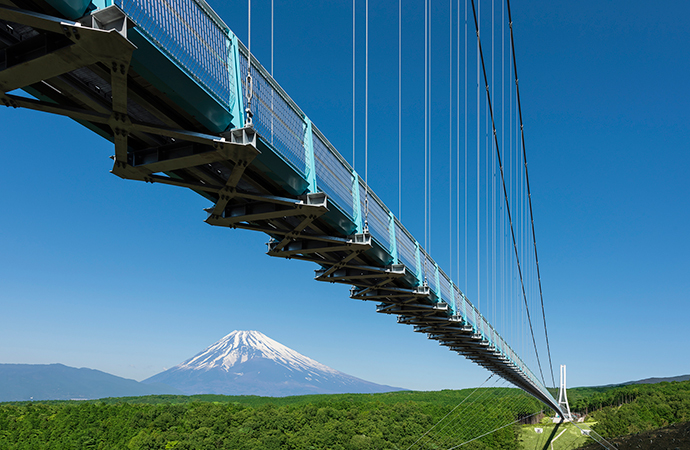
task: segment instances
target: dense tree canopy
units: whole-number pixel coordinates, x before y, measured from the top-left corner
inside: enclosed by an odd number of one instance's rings
[[[276,399],[253,397],[182,397],[160,396],[124,399],[107,399],[96,402],[65,402],[0,404],[0,448],[18,449],[41,448],[48,449],[83,448],[106,449],[112,448],[145,449],[215,449],[219,448],[250,449],[392,449],[407,448],[468,395],[470,391],[444,391],[432,393],[408,392],[390,394],[311,396]],[[528,409],[538,411],[541,407],[537,402],[514,389],[497,389],[480,401],[471,403],[473,408],[490,415],[507,417],[508,423]],[[515,448],[517,431],[510,426],[464,447],[472,449]],[[497,398],[509,400],[496,403]]]
[[[509,425],[468,444],[462,449],[517,449],[519,427],[510,426],[512,421],[538,412],[544,406],[519,390],[493,388],[476,391],[400,392],[385,394],[362,394],[324,395],[278,398],[209,396],[160,396],[108,399],[89,402],[0,403],[0,449],[219,449],[406,449],[450,411],[456,415],[452,428],[460,430],[454,437],[459,443],[504,425]],[[572,411],[588,412],[597,423],[594,429],[607,438],[643,431],[690,420],[690,381],[648,385],[635,385],[606,388],[582,388],[569,391]],[[468,426],[477,421],[481,421],[484,431]]]
[[[595,411],[590,416],[599,423],[593,428],[604,437],[615,437],[654,429],[667,426],[674,423],[690,421],[690,381],[667,383],[632,385],[616,388],[593,396],[587,401],[583,401],[580,405],[584,405],[591,410],[598,405],[604,407]]]

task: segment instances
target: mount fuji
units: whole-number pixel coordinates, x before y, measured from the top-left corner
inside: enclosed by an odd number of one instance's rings
[[[287,347],[257,331],[233,331],[200,353],[172,368],[146,379],[142,383],[162,383],[175,388],[188,395],[203,394],[282,396],[313,394],[357,393],[373,393],[397,391],[403,389],[373,383],[351,376],[328,367]]]

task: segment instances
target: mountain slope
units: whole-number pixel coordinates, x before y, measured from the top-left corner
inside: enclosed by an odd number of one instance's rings
[[[0,364],[0,402],[11,401],[88,399],[93,399],[109,397],[136,396],[159,394],[172,394],[179,393],[177,389],[157,384],[143,384],[133,380],[119,377],[101,371],[84,368],[75,368],[59,364],[38,365],[28,364]]]
[[[189,395],[203,394],[282,396],[312,394],[389,392],[402,389],[389,386],[375,384],[343,373],[324,365],[285,346],[257,331],[234,331],[200,353],[176,366],[147,379],[144,383],[157,382],[172,386]]]
[[[654,377],[635,381],[631,381],[624,383],[624,385],[633,384],[654,384],[664,382],[678,382],[690,380],[690,375],[680,375],[682,376],[666,377]]]

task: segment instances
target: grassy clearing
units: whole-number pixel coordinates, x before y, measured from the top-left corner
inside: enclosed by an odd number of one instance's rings
[[[592,442],[590,438],[582,434],[581,430],[571,423],[561,424],[553,424],[550,419],[545,419],[541,424],[533,425],[523,425],[521,431],[519,438],[520,446],[520,450],[570,450],[575,449]],[[583,430],[588,430],[597,422],[587,422],[578,424]],[[538,434],[535,430],[537,428],[542,428],[543,432]]]

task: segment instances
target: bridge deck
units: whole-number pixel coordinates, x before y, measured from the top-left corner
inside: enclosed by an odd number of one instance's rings
[[[369,190],[369,230],[363,229],[362,217],[367,186],[332,145],[253,57],[252,62],[254,124],[246,127],[242,115],[248,65],[247,50],[203,0],[173,0],[158,3],[141,0],[115,0],[115,6],[98,5],[77,22],[58,15],[59,0],[0,0],[0,101],[8,106],[29,108],[69,116],[115,144],[113,173],[123,178],[190,188],[212,202],[206,222],[213,225],[261,231],[270,236],[268,255],[307,260],[320,264],[315,279],[352,285],[351,298],[378,302],[377,312],[396,315],[400,321],[505,378],[558,411],[558,405],[537,378],[375,194]],[[37,98],[32,99],[9,93],[19,87]]]

